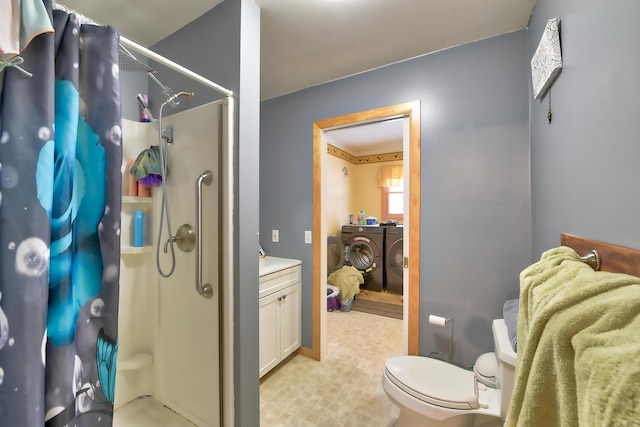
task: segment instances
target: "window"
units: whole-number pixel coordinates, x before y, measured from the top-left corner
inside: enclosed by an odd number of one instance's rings
[[[392,186],[390,187],[381,187],[382,210],[381,208],[383,222],[384,221],[391,219],[403,222],[404,206],[404,188],[401,186]]]

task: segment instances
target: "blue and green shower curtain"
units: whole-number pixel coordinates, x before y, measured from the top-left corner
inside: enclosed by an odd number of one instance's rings
[[[22,66],[32,77],[8,66],[0,75],[0,425],[17,427],[110,426],[112,422],[116,370],[121,190],[121,123],[118,48],[118,35],[112,28],[80,24],[76,15],[51,10],[51,0],[44,1],[56,32],[36,36],[21,54],[24,59]]]

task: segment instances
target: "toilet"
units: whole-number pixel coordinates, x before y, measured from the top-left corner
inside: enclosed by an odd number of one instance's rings
[[[512,394],[515,374],[516,356],[508,337],[507,329],[504,319],[495,319],[492,324],[495,352],[480,355],[473,372],[439,360],[420,356],[396,356],[387,360],[382,382],[384,390],[393,403],[401,409],[400,414],[395,427],[479,427],[502,426],[506,416]]]

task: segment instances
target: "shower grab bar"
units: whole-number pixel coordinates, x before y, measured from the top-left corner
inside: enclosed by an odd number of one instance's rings
[[[196,291],[205,298],[211,298],[213,295],[213,287],[208,283],[203,285],[202,274],[202,195],[202,184],[210,185],[213,179],[213,175],[211,171],[206,171],[201,173],[196,182],[197,202],[197,226],[196,224],[197,229],[196,262]]]

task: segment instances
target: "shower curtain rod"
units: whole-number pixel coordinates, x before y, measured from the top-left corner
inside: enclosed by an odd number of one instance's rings
[[[143,46],[120,34],[120,44],[127,48],[137,52],[148,58],[153,60],[198,82],[228,97],[234,96],[232,91],[190,70]],[[52,1],[53,9],[61,10],[69,13],[73,13],[89,23],[96,25],[102,25],[95,21],[62,4]]]
[[[123,46],[139,53],[148,58],[153,60],[198,82],[228,97],[232,97],[234,92],[212,81],[207,79],[200,75],[174,62],[127,38],[121,35],[120,38],[120,42]]]

